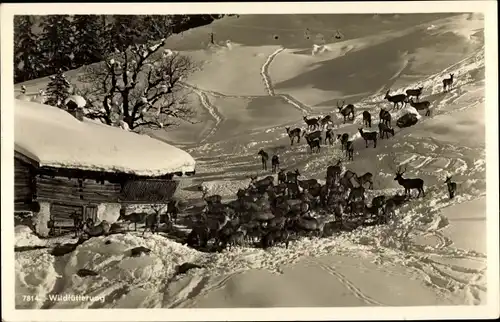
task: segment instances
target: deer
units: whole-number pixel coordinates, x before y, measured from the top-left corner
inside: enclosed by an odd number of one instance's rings
[[[415,102],[414,103],[413,99],[409,99],[409,104],[417,110],[420,111],[420,110],[424,110],[426,111],[425,116],[430,116],[430,107],[431,103],[429,101]]]
[[[176,224],[179,212],[179,201],[177,200],[170,200],[167,204],[167,208],[166,213],[168,217],[172,219],[173,223]]]
[[[373,189],[373,183],[372,178],[373,180],[373,174],[369,172],[367,172],[361,176],[357,176],[355,177],[358,182],[360,186],[364,186],[366,183],[370,183],[369,188],[369,189]]]
[[[334,134],[332,130],[333,129],[327,129],[325,133],[325,145],[326,145],[328,141],[330,145],[333,145],[334,141]]]
[[[384,195],[380,195],[372,198],[371,207],[378,210],[384,207],[386,203],[386,196]]]
[[[320,123],[323,129],[327,126],[327,125],[332,123],[332,120],[330,115],[328,115],[324,116],[324,117],[320,119]]]
[[[198,186],[198,188],[202,193],[202,198],[205,202],[207,206],[210,206],[214,204],[219,204],[222,202],[222,198],[221,196],[217,194],[213,195],[208,195],[208,191],[209,193],[207,186],[206,186],[202,184]]]
[[[383,98],[394,104],[394,108],[397,108],[400,103],[402,107],[406,106],[406,98],[407,98],[405,94],[390,95],[390,88],[386,93],[385,97]]]
[[[389,126],[391,126],[391,121],[392,117],[389,111],[388,111],[383,108],[382,107],[379,113],[379,117],[380,121],[381,122]]]
[[[142,235],[143,236],[148,229],[150,230],[152,234],[154,234],[158,232],[159,222],[160,224],[160,218],[159,213],[152,213],[147,215],[145,219],[145,224],[144,229]]]
[[[85,227],[85,221],[83,220],[83,216],[81,215],[75,210],[73,213],[71,213],[69,217],[73,220],[73,222],[75,233],[75,238],[77,238],[83,231]]]
[[[137,223],[141,223],[148,214],[143,212],[139,213],[134,212],[127,215],[126,216],[125,211],[124,209],[120,211],[120,215],[119,219],[122,219],[128,223],[127,226],[127,231],[131,230],[130,229],[130,223],[134,223],[134,231],[137,231]]]
[[[278,184],[285,183],[286,181],[286,176],[285,171],[284,169],[280,169],[278,173]]]
[[[352,140],[348,141],[347,141],[345,145],[346,155],[346,156],[348,159],[353,161],[353,155],[354,151],[353,142]]]
[[[272,172],[275,173],[279,168],[280,163],[279,158],[279,156],[277,155],[273,155],[271,160],[272,168]]]
[[[352,188],[349,193],[347,200],[347,203],[349,203],[353,201],[353,200],[357,200],[360,199],[364,201],[365,199],[365,194],[364,196],[365,189],[361,186],[353,188]]]
[[[451,181],[451,176],[447,176],[445,182],[447,185],[448,192],[449,194],[449,198],[452,199],[454,198],[456,192],[457,186],[457,184],[456,183]]]
[[[363,111],[363,121],[364,125],[370,127],[371,129],[371,116],[370,112],[367,111]]]
[[[309,189],[313,188],[319,184],[317,180],[315,179],[309,179],[305,180],[299,180],[298,182],[299,186],[303,189]]]
[[[291,145],[295,144],[294,143],[294,139],[297,138],[297,143],[300,143],[301,131],[301,129],[299,128],[295,128],[292,130],[290,130],[290,127],[287,127],[285,128],[289,137],[291,141]]]
[[[315,150],[318,153],[320,153],[321,147],[321,139],[319,138],[311,138],[308,136],[306,136],[306,140],[310,148],[311,153],[314,153]]]
[[[322,138],[322,131],[318,130],[313,132],[307,133],[305,130],[303,133],[303,137],[305,137],[307,141],[307,139],[313,140],[314,139],[319,139],[321,142]]]
[[[443,90],[445,93],[448,89],[449,91],[453,85],[454,79],[454,74],[452,73],[448,75],[450,75],[450,78],[445,78],[442,80],[443,86]]]
[[[318,118],[309,118],[306,116],[303,117],[303,118],[309,130],[313,130],[319,127],[319,122]]]
[[[365,140],[366,146],[367,147],[368,147],[368,143],[369,141],[373,141],[374,143],[374,148],[376,148],[377,144],[377,132],[364,132],[362,128],[358,128],[359,132],[364,140]]]
[[[298,169],[296,169],[292,172],[293,171],[288,171],[286,174],[286,182],[289,183],[297,183],[298,185],[298,177],[301,175]]]
[[[407,171],[405,166],[405,170],[401,172],[401,167],[399,167],[396,173],[396,177],[393,179],[397,181],[399,185],[403,186],[405,189],[405,196],[411,196],[411,190],[414,189],[418,190],[418,194],[417,198],[419,198],[421,194],[425,197],[424,186],[424,182],[422,179],[418,178],[413,178],[409,179],[407,178],[403,178],[403,174]]]
[[[333,183],[331,182],[333,182],[339,178],[342,170],[341,166],[342,164],[340,158],[335,165],[328,166],[327,169],[327,176],[326,174],[327,182]]]
[[[268,153],[261,149],[257,154],[261,156],[261,158],[262,166],[263,170],[267,170],[267,164],[269,157]]]
[[[422,93],[423,89],[423,86],[421,86],[415,89],[410,89],[406,90],[407,99],[408,98],[414,97],[418,100],[416,101],[419,101],[419,98]]]
[[[343,150],[344,152],[345,146],[349,138],[349,134],[347,133],[343,133],[342,135],[338,134],[337,137],[338,140],[340,140],[342,152]]]
[[[389,132],[393,137],[395,134],[394,130],[395,129],[391,128],[384,123],[380,123],[378,124],[379,132],[379,136],[381,139],[385,136],[387,139]]]
[[[257,181],[257,176],[253,175],[250,179],[251,179],[251,186],[258,188],[259,187],[266,187],[273,186],[274,178],[273,176],[266,176],[265,178],[258,180]]]
[[[351,120],[354,120],[355,115],[354,112],[355,108],[353,104],[349,104],[346,106],[344,106],[345,102],[344,100],[342,103],[343,104],[339,106],[338,101],[337,104],[338,112],[342,115],[344,119],[343,123],[345,124],[348,116],[351,115]]]

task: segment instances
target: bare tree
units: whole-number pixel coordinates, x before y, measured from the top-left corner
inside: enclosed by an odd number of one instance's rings
[[[113,125],[126,123],[131,131],[144,126],[155,129],[178,125],[178,121],[182,120],[193,123],[194,111],[188,104],[187,91],[181,84],[181,80],[197,69],[197,65],[188,57],[164,48],[165,38],[160,42],[152,45],[136,44],[128,46],[123,52],[118,50],[108,56],[105,62],[84,67],[84,74],[78,79],[81,83],[78,87],[78,92],[87,99],[88,103],[85,113],[87,117],[101,120],[104,124]]]

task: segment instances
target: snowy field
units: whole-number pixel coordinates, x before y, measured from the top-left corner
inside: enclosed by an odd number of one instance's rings
[[[344,157],[337,142],[332,146],[322,146],[321,153],[310,155],[306,143],[291,146],[284,126],[303,127],[302,115],[333,115],[335,134],[347,132],[354,137],[354,161],[344,161],[344,168],[360,173],[374,173],[374,189],[367,197],[403,191],[394,179],[395,165],[406,164],[408,177],[420,177],[425,181],[426,197],[413,200],[397,210],[397,216],[386,225],[360,228],[325,238],[304,238],[291,242],[289,249],[279,246],[267,250],[239,247],[219,253],[203,253],[157,234],[136,232],[93,238],[61,258],[49,254],[51,247],[62,240],[40,240],[22,226],[16,227],[16,246],[41,245],[49,248],[16,252],[16,304],[18,308],[202,308],[320,306],[350,307],[357,306],[486,305],[486,261],[485,60],[483,16],[474,14],[386,16],[365,15],[361,29],[344,16],[344,39],[334,42],[327,18],[310,19],[288,16],[265,22],[254,16],[231,17],[186,32],[167,41],[167,46],[191,56],[204,64],[204,69],[185,81],[185,86],[194,89],[200,112],[198,116],[211,129],[201,131],[196,126],[156,132],[155,136],[175,144],[176,140],[196,159],[196,176],[182,184],[176,194],[181,200],[197,203],[202,195],[196,188],[202,184],[209,192],[231,199],[239,188],[247,186],[251,175],[267,176],[269,172],[262,171],[257,151],[261,149],[280,155],[282,168],[300,170],[303,178],[324,179],[327,166]],[[422,99],[431,101],[431,116],[420,115],[417,125],[402,129],[395,127],[395,136],[378,142],[377,148],[366,147],[357,130],[362,126],[362,111],[371,111],[376,127],[380,107],[391,108],[383,98],[388,89],[393,95],[417,86],[424,86]],[[355,121],[343,124],[336,107],[336,100],[344,100],[357,106]],[[48,296],[69,293],[89,296],[89,302],[52,302]],[[450,201],[444,181],[447,174],[458,184],[457,197]],[[457,79],[452,90],[443,94],[441,81],[452,72]],[[200,40],[212,29],[221,44],[209,48]],[[131,257],[129,249],[143,245],[152,250],[148,256]],[[176,267],[187,262],[201,266],[176,276]],[[29,93],[45,86],[46,80],[25,82]],[[312,22],[313,40],[302,41],[303,28]],[[83,268],[99,272],[97,276],[80,277],[74,273]],[[39,294],[41,301],[25,302],[21,297],[27,294]],[[400,111],[392,110],[393,122],[407,111],[419,113],[408,108]],[[320,33],[324,36],[324,43],[315,43]],[[278,32],[279,40],[272,38]]]

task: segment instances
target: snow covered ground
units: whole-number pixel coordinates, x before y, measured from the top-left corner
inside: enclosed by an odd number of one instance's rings
[[[255,174],[265,176],[256,153],[261,148],[280,155],[282,166],[288,169],[299,168],[303,177],[324,179],[326,167],[342,156],[339,144],[323,147],[319,155],[309,155],[305,144],[291,146],[284,126],[303,126],[302,114],[331,114],[336,124],[335,134],[346,132],[356,138],[354,161],[344,162],[345,168],[360,173],[374,173],[374,190],[370,196],[402,190],[394,179],[395,166],[405,163],[409,177],[419,177],[425,180],[426,197],[413,200],[398,211],[396,218],[387,225],[362,228],[327,238],[305,238],[291,243],[289,249],[274,247],[270,249],[237,248],[214,254],[201,253],[159,235],[131,233],[94,238],[63,257],[54,258],[44,249],[16,253],[16,305],[20,308],[185,308],[311,306],[337,306],[485,305],[487,292],[486,207],[485,95],[484,23],[481,15],[466,15],[428,19],[372,19],[371,23],[383,32],[350,33],[357,36],[327,46],[331,49],[313,56],[309,47],[291,41],[273,45],[268,38],[264,46],[226,20],[217,23],[214,28],[231,38],[232,45],[200,50],[198,40],[207,28],[197,28],[175,41],[176,48],[206,63],[207,70],[186,80],[186,86],[195,88],[213,129],[185,147],[197,162],[197,174],[188,188],[177,192],[179,197],[191,200],[200,199],[201,193],[192,188],[201,185],[230,199]],[[362,110],[370,111],[377,125],[379,107],[391,108],[383,98],[389,87],[394,95],[417,85],[425,87],[421,99],[431,101],[431,117],[422,116],[416,126],[396,130],[395,136],[378,142],[377,148],[366,148],[357,131],[362,124]],[[22,294],[59,294],[77,293],[93,299],[85,302],[52,302],[48,300],[28,304],[19,299]],[[335,106],[337,98],[356,104],[355,122],[342,124]],[[21,227],[16,234],[19,246],[47,243],[31,237]],[[444,179],[451,174],[458,187],[456,199],[448,200]],[[442,93],[442,79],[450,73],[455,73],[456,80],[453,90]],[[186,262],[202,266],[175,277],[176,266]],[[130,257],[130,248],[144,246],[152,250],[148,256]],[[79,277],[74,273],[83,267],[98,272],[99,276]],[[393,111],[393,122],[409,110]],[[179,138],[179,134],[158,134],[166,139]],[[464,50],[442,50],[451,45]],[[247,16],[244,21],[252,26],[252,16]],[[41,86],[32,81],[27,87]]]

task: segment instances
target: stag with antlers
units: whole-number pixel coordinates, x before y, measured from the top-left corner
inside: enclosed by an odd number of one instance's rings
[[[422,179],[418,178],[403,178],[403,175],[406,171],[406,167],[402,172],[401,169],[401,165],[397,170],[395,179],[394,180],[398,182],[399,184],[405,188],[405,196],[411,196],[411,190],[418,190],[418,194],[417,198],[419,198],[422,192],[423,197],[425,197],[424,186],[424,182]]]
[[[348,116],[351,115],[351,120],[354,120],[355,115],[354,112],[355,108],[353,104],[349,104],[345,106],[345,100],[344,102],[343,100],[342,105],[339,105],[337,101],[337,107],[339,111],[339,113],[343,116],[344,120],[343,122],[345,125]]]

